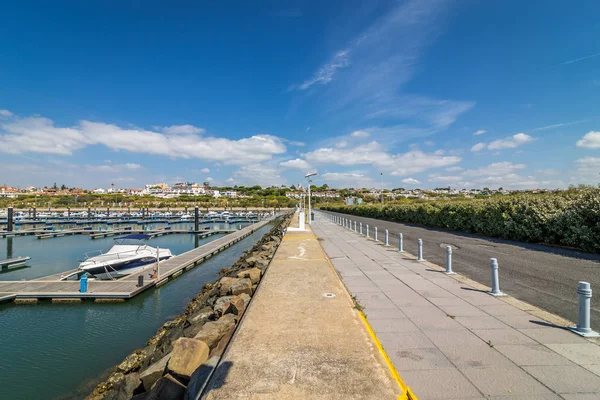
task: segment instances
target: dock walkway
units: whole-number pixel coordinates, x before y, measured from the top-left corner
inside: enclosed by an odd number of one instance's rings
[[[201,398],[210,400],[245,399],[285,400],[292,399],[344,400],[349,399],[397,400],[402,392],[384,358],[377,348],[345,288],[336,274],[314,234],[310,231],[287,231],[233,337]],[[291,227],[298,227],[297,218]]]
[[[585,339],[565,329],[569,322],[511,297],[494,297],[488,294],[489,288],[458,275],[449,276],[443,273],[444,269],[431,263],[417,261],[415,257],[407,253],[399,253],[395,247],[385,247],[381,241],[376,242],[329,221],[324,213],[316,212],[316,222],[312,226],[349,291],[365,309],[366,316],[399,373],[420,400],[435,399],[499,399],[512,400],[535,399],[600,399],[600,347],[597,339]]]
[[[194,267],[199,263],[209,258],[243,239],[273,220],[269,219],[249,226],[182,254],[160,262],[159,269],[159,275],[157,279],[151,279],[152,267],[135,274],[130,275],[120,279],[112,281],[90,280],[88,284],[88,290],[84,293],[79,293],[80,281],[60,281],[60,274],[55,274],[50,276],[27,281],[0,281],[0,301],[7,301],[23,299],[42,299],[46,298],[63,300],[68,299],[79,300],[87,298],[96,299],[102,299],[123,300],[131,298],[147,289],[164,284],[171,278],[179,275],[183,272]],[[143,286],[138,286],[138,276],[144,276],[144,282]],[[66,271],[64,275],[72,271]]]

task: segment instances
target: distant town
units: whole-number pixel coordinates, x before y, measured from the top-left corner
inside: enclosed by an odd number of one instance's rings
[[[299,183],[295,185],[262,187],[257,185],[251,186],[216,187],[207,182],[200,184],[193,182],[181,182],[170,185],[163,183],[146,184],[143,188],[118,188],[113,185],[107,188],[98,188],[89,190],[80,188],[70,188],[64,185],[58,186],[56,184],[42,188],[30,186],[28,187],[0,186],[0,198],[17,198],[21,196],[68,196],[117,194],[123,196],[147,196],[166,199],[197,196],[227,199],[237,199],[252,198],[258,196],[284,196],[291,199],[299,199],[308,193],[308,188]],[[392,189],[370,188],[332,188],[325,184],[321,186],[311,185],[311,195],[316,199],[346,199],[350,203],[373,202],[383,198],[388,201],[404,198],[413,199],[433,199],[453,197],[466,198],[472,198],[495,195],[505,195],[516,192],[543,193],[560,191],[560,189],[550,190],[546,189],[510,190],[502,188],[458,189],[449,187],[430,189],[414,189],[396,188]]]

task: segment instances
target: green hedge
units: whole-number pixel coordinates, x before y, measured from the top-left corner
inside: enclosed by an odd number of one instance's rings
[[[379,219],[437,227],[501,238],[526,242],[541,243],[565,246],[592,252],[600,252],[600,189],[586,189],[544,194],[522,194],[503,196],[496,196],[486,199],[443,201],[438,200],[426,202],[382,206],[370,205],[320,207],[326,210]]]

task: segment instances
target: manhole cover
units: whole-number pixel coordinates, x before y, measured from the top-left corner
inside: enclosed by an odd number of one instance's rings
[[[328,298],[335,298],[336,296],[335,294],[331,293],[325,293],[324,292],[323,297]]]

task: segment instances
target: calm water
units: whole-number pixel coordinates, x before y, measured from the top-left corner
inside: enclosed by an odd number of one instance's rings
[[[220,269],[229,266],[238,259],[242,251],[249,249],[272,225],[267,225],[252,235],[160,288],[149,290],[124,303],[100,304],[87,302],[67,305],[43,303],[32,305],[0,304],[0,399],[77,399],[85,397],[93,387],[99,375],[111,369],[133,350],[142,347],[164,322],[180,314],[188,303],[198,292],[204,283],[216,280]],[[85,252],[110,247],[112,238],[92,240],[85,236],[68,236],[54,239],[40,240],[30,237],[12,237],[13,256],[26,255],[32,256],[32,267],[0,275],[0,279],[7,280],[33,278],[76,268],[78,256]],[[194,248],[194,235],[176,234],[151,239],[150,244],[171,249],[175,255]],[[9,239],[0,239],[0,259],[4,258]],[[220,237],[216,235],[199,241],[200,245]]]

